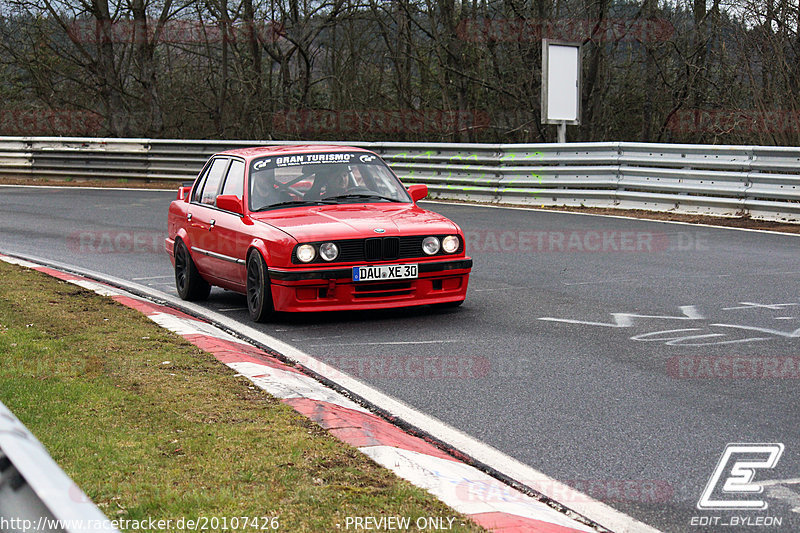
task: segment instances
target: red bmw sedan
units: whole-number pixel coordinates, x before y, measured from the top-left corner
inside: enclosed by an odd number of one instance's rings
[[[465,300],[472,260],[466,256],[462,229],[447,218],[419,207],[416,203],[427,195],[427,185],[404,186],[382,159],[373,152],[353,147],[300,145],[241,149],[222,152],[211,157],[191,187],[182,187],[169,208],[166,247],[174,266],[177,292],[185,300],[207,299],[212,285],[245,294],[250,315],[255,321],[265,321],[273,311],[299,312],[379,309],[419,305],[458,306]]]

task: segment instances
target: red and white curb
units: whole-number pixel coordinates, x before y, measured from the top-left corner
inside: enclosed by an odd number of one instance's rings
[[[237,338],[217,327],[172,308],[152,302],[112,286],[31,262],[0,254],[0,260],[36,270],[95,292],[141,312],[161,326],[180,335],[199,348],[214,355],[218,360],[266,391],[317,423],[339,439],[357,448],[375,461],[417,486],[425,489],[445,503],[487,529],[506,533],[519,532],[563,533],[594,532],[593,528],[516,489],[504,484],[480,470],[457,459],[421,438],[406,432],[341,394],[278,359],[266,351]],[[632,520],[635,527],[623,527],[627,531],[653,531],[647,527]]]

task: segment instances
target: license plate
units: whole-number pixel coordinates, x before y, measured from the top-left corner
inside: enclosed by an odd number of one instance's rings
[[[414,279],[418,277],[418,264],[406,264],[404,265],[361,266],[353,267],[353,281],[357,282],[368,281],[399,280],[397,279]]]

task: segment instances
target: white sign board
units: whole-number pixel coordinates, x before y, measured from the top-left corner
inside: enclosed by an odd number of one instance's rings
[[[580,88],[581,66],[581,44],[563,43],[543,40],[542,83],[542,123],[557,123],[580,124]]]

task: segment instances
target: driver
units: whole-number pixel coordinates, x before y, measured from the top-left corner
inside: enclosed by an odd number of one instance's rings
[[[316,174],[313,186],[305,194],[304,199],[316,200],[333,197],[344,194],[349,188],[349,167],[346,165],[336,165],[329,169],[320,169]]]
[[[270,169],[256,171],[251,173],[250,196],[250,205],[252,210],[258,210],[281,201],[280,196],[275,184],[274,175],[274,170]]]

